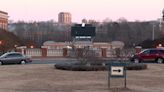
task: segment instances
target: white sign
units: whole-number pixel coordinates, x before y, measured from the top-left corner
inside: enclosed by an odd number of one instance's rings
[[[90,36],[77,36],[74,38],[93,38]]]
[[[122,66],[111,66],[111,75],[114,76],[123,76],[124,74],[124,67]]]

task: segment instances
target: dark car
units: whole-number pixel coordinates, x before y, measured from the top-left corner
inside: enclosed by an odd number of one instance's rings
[[[164,63],[164,49],[160,48],[152,48],[150,49],[146,49],[137,54],[133,55],[131,55],[133,56],[129,59],[135,63],[137,63],[149,61],[154,61],[158,63]]]
[[[18,52],[8,52],[0,56],[0,65],[5,64],[23,64],[28,63],[33,61],[29,58],[31,57],[28,57]]]

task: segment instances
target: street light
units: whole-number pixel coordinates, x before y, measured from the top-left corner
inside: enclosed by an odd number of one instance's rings
[[[163,16],[162,15],[163,18],[163,22],[164,20],[164,8],[162,12]]]
[[[15,49],[18,45],[16,44],[14,45]]]
[[[29,47],[33,49],[35,47],[32,45]]]
[[[151,22],[152,28],[152,33],[151,31],[152,36],[151,34],[152,38],[152,42],[155,38],[155,26],[156,28],[155,22]]]
[[[154,36],[155,36],[154,32],[155,28],[155,24],[153,22],[153,26],[152,35],[152,39],[154,42]]]
[[[159,31],[162,31],[162,20],[164,19],[160,18],[159,21]]]

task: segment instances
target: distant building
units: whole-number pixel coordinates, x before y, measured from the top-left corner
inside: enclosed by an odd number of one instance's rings
[[[88,23],[87,19],[82,19],[82,23],[88,24],[86,23]]]
[[[8,30],[8,13],[3,11],[0,11],[0,29]]]
[[[81,22],[87,24],[91,24],[95,26],[99,24],[100,23],[95,20],[91,19],[88,20],[84,18],[84,20],[83,18]]]
[[[60,12],[58,15],[58,22],[64,24],[71,24],[71,19],[72,21],[71,14],[68,12]]]

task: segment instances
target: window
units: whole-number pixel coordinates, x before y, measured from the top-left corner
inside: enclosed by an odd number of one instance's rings
[[[18,57],[22,57],[22,54],[16,54],[13,56]]]
[[[9,54],[5,57],[9,58],[16,57],[22,57],[22,55],[21,54],[13,53],[11,54]]]
[[[144,54],[150,54],[150,50],[147,50],[142,53]]]
[[[9,54],[5,57],[10,58],[14,57],[14,54]]]
[[[161,54],[164,54],[164,50],[159,50]]]
[[[158,50],[150,50],[150,54],[157,54],[158,52]]]

